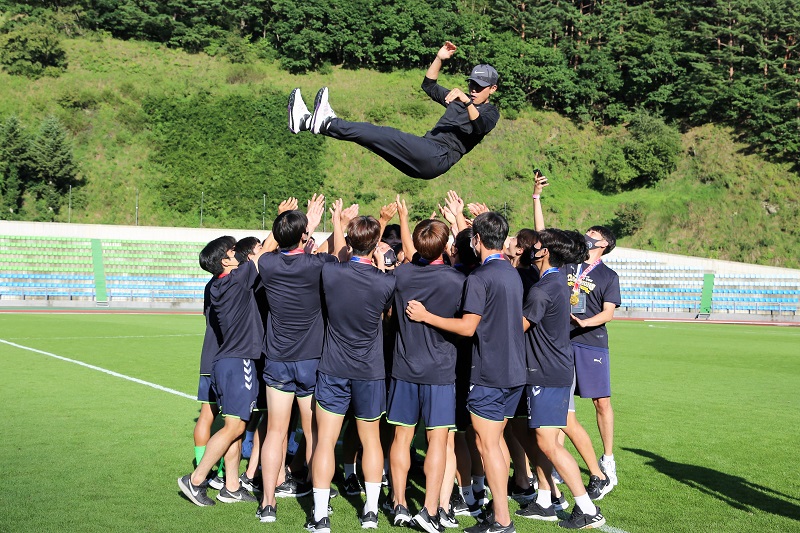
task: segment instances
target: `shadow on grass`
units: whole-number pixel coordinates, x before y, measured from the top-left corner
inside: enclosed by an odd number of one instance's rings
[[[659,472],[703,493],[714,497],[736,509],[748,512],[758,510],[800,521],[800,506],[795,502],[800,501],[796,496],[792,496],[752,482],[742,477],[732,475],[702,466],[675,462],[649,451],[633,448],[622,448],[625,450],[634,453],[650,460],[647,464],[654,467]]]

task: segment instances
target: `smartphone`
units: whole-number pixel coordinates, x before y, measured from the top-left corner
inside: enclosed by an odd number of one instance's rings
[[[395,265],[397,261],[397,256],[394,251],[394,250],[390,248],[384,254],[384,266],[389,267]]]

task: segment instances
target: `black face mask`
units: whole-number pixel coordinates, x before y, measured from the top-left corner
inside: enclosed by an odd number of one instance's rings
[[[591,250],[597,247],[597,243],[601,242],[604,239],[595,239],[585,234],[585,238],[588,249]]]

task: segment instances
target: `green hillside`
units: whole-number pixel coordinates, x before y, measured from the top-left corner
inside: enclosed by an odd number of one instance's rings
[[[135,224],[137,193],[139,225],[199,226],[202,195],[204,227],[261,227],[263,194],[268,194],[268,225],[271,209],[285,195],[304,196],[319,186],[326,195],[360,203],[363,213],[375,213],[399,191],[409,198],[418,216],[430,211],[449,189],[455,189],[468,201],[482,201],[507,214],[514,228],[532,225],[530,190],[531,169],[538,166],[550,176],[551,185],[544,193],[547,224],[578,229],[595,223],[612,224],[622,235],[619,245],[661,251],[791,267],[800,267],[797,250],[800,233],[800,179],[787,164],[769,162],[735,141],[731,130],[707,124],[682,134],[683,148],[675,171],[654,186],[615,194],[599,193],[594,170],[603,145],[621,131],[577,124],[555,113],[524,108],[514,119],[502,119],[495,131],[447,174],[428,183],[407,178],[359,146],[304,134],[293,137],[285,127],[285,97],[293,87],[300,86],[309,105],[318,87],[330,86],[332,106],[340,117],[377,122],[421,135],[435,123],[441,110],[419,90],[423,70],[383,73],[335,68],[305,75],[290,75],[271,60],[239,65],[203,54],[189,54],[156,44],[100,38],[63,40],[69,68],[59,77],[33,80],[0,72],[0,122],[15,114],[26,129],[34,133],[47,115],[55,116],[69,130],[82,186],[73,188],[71,215],[65,198],[60,209],[50,214],[26,212],[26,218],[88,223]],[[442,76],[443,85],[462,85],[462,77]],[[14,218],[14,214],[1,213],[0,218]]]

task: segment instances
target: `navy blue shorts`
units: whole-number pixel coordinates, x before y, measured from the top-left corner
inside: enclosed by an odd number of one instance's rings
[[[571,387],[555,387],[527,386],[527,401],[529,414],[528,423],[529,428],[551,427],[560,428],[566,427]]]
[[[609,353],[608,349],[590,346],[578,343],[571,343],[575,357],[576,375],[576,386],[575,393],[582,398],[602,398],[611,396]]]
[[[501,422],[508,418],[513,418],[524,390],[525,386],[523,385],[511,388],[503,388],[489,387],[478,385],[472,385],[467,400],[467,408],[472,415],[491,421]]]
[[[332,376],[319,371],[317,378],[315,397],[318,406],[325,411],[338,415],[343,416],[347,413],[348,408],[352,408],[355,418],[360,420],[373,421],[380,419],[386,411],[386,385],[384,379],[372,380],[353,380]]]
[[[415,426],[421,417],[426,429],[450,428],[455,426],[455,415],[456,395],[455,384],[441,385],[417,384],[393,378],[391,382],[389,393],[387,421],[392,424],[406,426]]]
[[[263,375],[266,385],[282,392],[294,394],[299,398],[308,397],[314,393],[317,376],[317,370],[320,360],[314,359],[300,361],[282,362],[266,359]]]
[[[259,381],[256,376],[254,361],[250,359],[230,358],[223,358],[214,362],[212,369],[212,385],[219,402],[220,413],[224,416],[236,417],[248,422],[252,412],[256,405],[259,391]]]
[[[199,378],[197,401],[202,403],[215,404],[217,403],[216,395],[213,390],[211,376],[207,375],[201,374]]]

